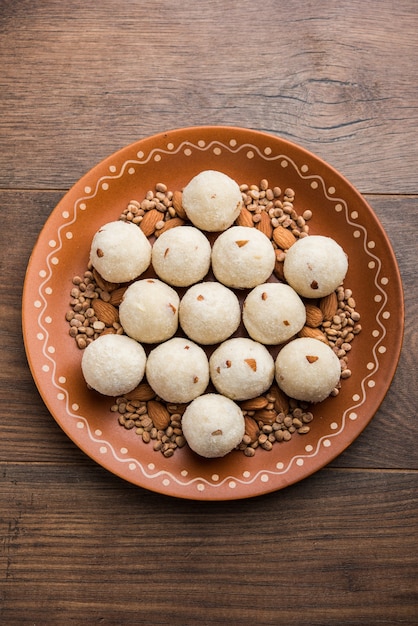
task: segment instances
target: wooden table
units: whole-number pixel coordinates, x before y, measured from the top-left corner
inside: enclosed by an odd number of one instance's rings
[[[418,6],[415,0],[350,0],[304,3],[294,0],[193,1],[109,0],[89,4],[82,0],[4,1],[0,5],[1,58],[0,81],[1,326],[0,379],[1,405],[0,436],[0,622],[6,626],[88,624],[124,625],[191,624],[375,625],[414,624],[418,621],[417,540],[417,305],[418,147]],[[397,373],[383,404],[366,430],[338,459],[306,480],[278,492],[248,500],[203,503],[160,496],[124,482],[90,460],[61,431],[42,402],[29,372],[22,341],[20,312],[22,288],[28,258],[45,221],[66,190],[99,161],[124,145],[166,129],[204,124],[242,126],[267,131],[300,144],[332,164],[363,193],[387,231],[399,263],[405,291],[406,319],[404,345]]]

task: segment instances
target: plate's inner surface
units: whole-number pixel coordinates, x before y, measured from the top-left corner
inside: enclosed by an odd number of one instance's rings
[[[315,156],[296,146],[273,136],[243,129],[219,127],[205,127],[173,131],[140,141],[114,154],[94,168],[75,185],[54,210],[41,233],[29,263],[23,299],[23,326],[26,349],[33,376],[45,402],[54,417],[71,439],[90,456],[110,471],[140,486],[171,495],[197,499],[229,499],[253,496],[280,488],[306,477],[333,459],[355,439],[374,415],[389,386],[396,368],[402,340],[403,314],[402,292],[399,274],[392,250],[383,229],[364,199],[342,176]],[[238,184],[259,184],[260,180],[267,179],[271,187],[292,188],[295,192],[294,206],[299,215],[309,208],[314,215],[309,223],[310,233],[333,237],[348,253],[349,267],[344,286],[352,290],[361,318],[362,331],[353,342],[349,358],[351,377],[343,381],[339,395],[314,406],[310,432],[274,446],[270,452],[259,448],[252,459],[234,451],[222,459],[205,460],[184,447],[167,460],[133,433],[122,428],[110,410],[113,400],[88,390],[81,373],[81,352],[69,336],[65,318],[74,276],[83,274],[87,266],[91,240],[100,225],[118,218],[131,199],[140,200],[159,182],[164,182],[171,191],[181,190],[194,175],[205,169],[216,169],[234,178]]]

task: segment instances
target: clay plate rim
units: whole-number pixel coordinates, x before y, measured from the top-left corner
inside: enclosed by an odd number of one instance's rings
[[[94,167],[67,192],[52,212],[39,235],[28,264],[22,302],[23,335],[28,361],[34,380],[47,407],[61,428],[79,448],[110,472],[138,486],[166,495],[197,500],[232,500],[262,495],[300,481],[328,464],[357,438],[373,417],[390,387],[400,356],[404,325],[404,309],[401,279],[395,256],[385,231],[371,208],[353,185],[331,166],[315,155],[295,144],[274,135],[244,128],[221,126],[201,126],[172,130],[139,140],[108,157]],[[310,224],[310,233],[333,236],[349,254],[350,265],[345,285],[351,288],[361,315],[362,332],[354,341],[349,365],[354,375],[344,382],[340,395],[315,406],[311,432],[275,446],[271,452],[261,450],[251,459],[236,451],[218,460],[204,460],[184,448],[169,459],[154,451],[131,432],[120,427],[109,410],[110,401],[86,390],[79,366],[82,355],[68,336],[68,328],[64,318],[68,305],[72,276],[85,270],[92,234],[104,223],[118,217],[130,199],[140,198],[159,181],[165,182],[172,189],[181,189],[191,177],[203,169],[220,169],[240,182],[257,183],[266,177],[271,184],[294,188],[296,192],[295,208],[300,212],[310,207],[315,215]]]

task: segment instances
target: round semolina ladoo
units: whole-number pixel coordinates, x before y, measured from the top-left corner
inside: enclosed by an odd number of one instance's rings
[[[341,283],[345,277],[348,267],[348,261],[347,256],[341,246],[332,238],[320,235],[313,235],[297,240],[286,252],[283,269],[285,278],[289,285],[300,295],[309,298],[318,298],[326,296],[333,292]]]
[[[283,347],[276,358],[275,369],[275,377],[278,385],[288,396],[298,400],[316,403],[326,399],[338,383],[341,373],[341,368],[339,360],[334,351],[323,342],[313,338],[296,338]]]
[[[90,262],[97,271],[106,281],[116,283],[128,282],[138,277],[149,267],[151,260],[151,244],[139,227],[129,222],[115,221],[103,225],[95,234],[92,241],[90,252]]]
[[[254,288],[246,297],[243,307],[243,322],[249,335],[252,339],[261,343],[271,345],[284,343],[300,331],[306,320],[306,309],[300,297],[291,287],[283,283],[265,283]]]
[[[157,395],[167,402],[174,403],[184,403],[189,402],[198,396],[204,393],[209,382],[209,366],[207,357],[202,348],[193,342],[183,338],[175,337],[161,344],[152,350],[147,358],[146,373],[147,381]]]
[[[244,400],[256,397],[264,392],[270,387],[274,377],[274,360],[265,346],[248,338],[238,337],[225,341],[214,351],[209,360],[210,374],[211,379],[217,391],[233,400]]]
[[[266,281],[272,273],[275,265],[275,253],[271,242],[265,234],[255,228],[242,226],[233,226],[219,236],[214,243],[212,250],[212,267],[214,274],[218,281],[229,287],[236,288],[252,288]]]
[[[199,229],[189,226],[183,226],[164,231],[155,242],[152,249],[152,265],[157,275],[168,284],[179,287],[185,287],[193,284],[203,279],[208,272],[210,267],[211,247],[209,241]]]
[[[205,394],[195,399],[187,408],[182,418],[182,428],[184,436],[190,448],[199,455],[208,458],[223,457],[239,445],[245,433],[245,421],[241,410],[237,404],[228,398],[217,394]]]
[[[237,296],[228,288],[217,282],[205,282],[194,285],[187,290],[180,302],[179,315],[179,322],[186,335],[192,340],[204,345],[211,345],[224,341],[236,331],[240,323],[241,317],[240,305]]]
[[[231,226],[240,213],[243,204],[241,191],[237,183],[224,173],[214,170],[205,170],[196,175],[183,189],[182,198],[182,205],[189,219],[193,225],[202,230],[210,232],[224,231]]]
[[[145,372],[146,356],[144,349],[138,342],[124,335],[108,334],[99,337],[85,348],[82,358],[81,365],[83,375],[88,385],[103,395],[116,397],[132,391],[142,380]]]
[[[167,340],[174,335],[178,327],[178,312],[180,299],[176,291],[168,285],[157,279],[142,279],[129,286],[125,292],[119,308],[119,315],[121,324],[126,334],[140,342],[149,343],[159,343]]]

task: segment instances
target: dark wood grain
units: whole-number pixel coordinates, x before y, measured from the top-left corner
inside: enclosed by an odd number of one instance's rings
[[[416,69],[418,62],[418,18],[415,0],[372,2],[354,1],[310,3],[308,9],[294,1],[264,0],[261,5],[251,0],[226,4],[221,0],[205,0],[204,4],[190,0],[179,3],[148,0],[121,3],[105,0],[93,6],[81,0],[63,3],[59,0],[3,2],[0,10],[2,45],[0,132],[4,151],[0,163],[0,187],[67,188],[94,164],[117,149],[140,138],[170,128],[205,124],[245,126],[276,133],[303,145],[329,161],[364,192],[414,193],[418,145],[413,139],[418,119]]]
[[[417,511],[414,475],[407,472],[355,473],[349,486],[344,472],[329,469],[283,492],[240,503],[192,503],[166,498],[124,485],[95,467],[87,477],[79,468],[34,464],[30,477],[23,466],[10,464],[3,469],[0,491],[5,498],[19,489],[20,499],[12,498],[4,522],[8,530],[3,590],[3,622],[12,625],[32,623],[32,614],[43,624],[73,623],[130,624],[195,624],[200,613],[204,624],[238,623],[243,624],[380,624],[413,623],[417,606],[417,580],[411,576],[415,561],[414,523]],[[112,502],[111,517],[102,513]]]
[[[416,272],[418,217],[418,92],[416,74],[418,58],[418,10],[415,0],[351,0],[302,3],[292,0],[193,1],[105,0],[101,2],[4,0],[0,2],[0,469],[0,623],[8,626],[157,625],[231,624],[301,626],[370,626],[418,623],[417,493],[418,481],[417,371],[418,337],[416,314],[418,295]],[[31,377],[23,346],[20,317],[22,288],[28,258],[45,221],[66,190],[100,160],[129,143],[167,129],[202,124],[243,126],[267,131],[297,142],[335,166],[364,194],[390,237],[403,280],[406,314],[404,344],[395,378],[379,410],[359,438],[327,467],[302,482],[270,495],[236,502],[192,502],[165,497],[127,484],[92,461],[67,438],[46,409]]]

